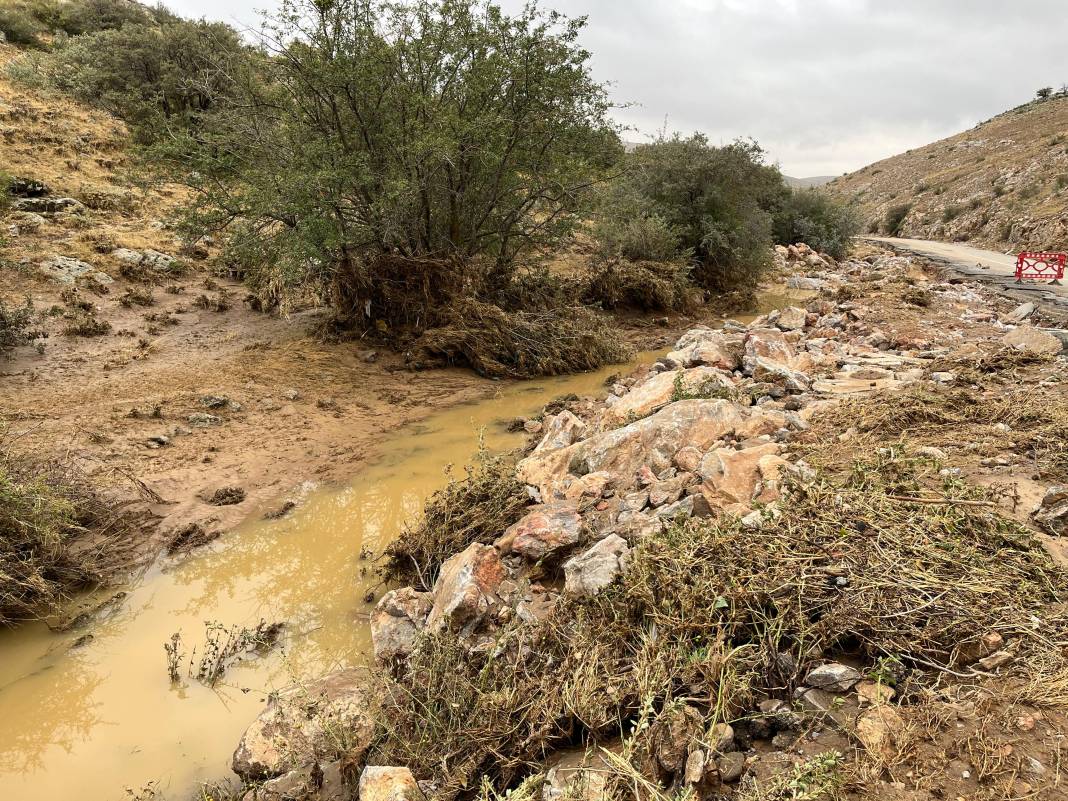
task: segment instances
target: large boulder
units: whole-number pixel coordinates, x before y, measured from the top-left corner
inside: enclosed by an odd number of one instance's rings
[[[91,264],[74,258],[57,255],[54,255],[40,263],[40,270],[61,284],[74,284],[78,278],[90,277],[99,283],[107,284],[112,283],[111,277],[95,268]]]
[[[502,553],[516,553],[531,561],[542,560],[579,543],[582,529],[582,520],[573,501],[563,501],[535,507],[514,524],[494,543]]]
[[[536,447],[534,452],[556,450],[570,445],[582,437],[587,427],[585,422],[569,411],[565,410],[545,421],[545,432],[542,439]]]
[[[375,766],[366,766],[360,775],[358,793],[359,801],[422,801],[424,795],[410,770],[405,767]]]
[[[427,618],[433,605],[432,593],[416,591],[413,587],[405,587],[387,592],[378,603],[370,617],[371,635],[375,658],[384,662],[406,656],[412,652],[419,633],[425,628]]]
[[[332,731],[342,727],[353,746],[348,753],[360,756],[370,745],[375,731],[377,702],[368,688],[366,674],[355,670],[342,670],[325,676],[310,684],[289,687],[273,695],[266,708],[245,732],[232,758],[233,771],[246,780],[274,777],[310,763],[329,750]]]
[[[1060,353],[1064,346],[1060,339],[1052,334],[1029,325],[1023,325],[1007,333],[1002,339],[1002,343],[1007,346],[1021,351],[1038,355],[1056,355]]]
[[[735,387],[730,377],[717,368],[703,366],[684,370],[676,370],[655,374],[626,394],[604,412],[606,425],[614,425],[645,417],[651,413],[682,397],[695,394],[708,395],[712,393],[728,391]]]
[[[611,534],[596,543],[588,550],[564,563],[565,583],[565,592],[572,595],[583,596],[593,596],[611,584],[625,569],[630,550],[625,540],[615,534]]]
[[[443,564],[434,588],[434,603],[427,620],[427,628],[435,631],[445,629],[468,632],[474,629],[493,608],[499,605],[498,590],[506,575],[496,547],[473,542],[468,548],[450,558]]]
[[[766,469],[769,480],[778,479],[777,462],[770,461],[769,457],[777,458],[780,448],[775,442],[744,449],[722,448],[707,453],[696,470],[702,481],[702,493],[712,507],[721,508],[739,503],[748,505],[753,499],[757,486],[765,477],[762,466]]]
[[[666,361],[684,368],[699,366],[715,367],[727,371],[732,371],[739,366],[742,350],[742,336],[735,334],[728,334],[721,331],[706,329],[695,329],[686,333],[678,342],[675,349],[667,354]]]
[[[519,463],[517,473],[520,480],[539,489],[543,499],[561,494],[576,477],[601,470],[617,475],[616,490],[622,493],[634,486],[639,468],[645,467],[655,475],[671,467],[674,455],[685,445],[704,451],[729,433],[743,439],[773,432],[782,427],[786,417],[780,412],[744,407],[723,399],[695,399],[673,403],[652,415],[620,428],[600,433],[565,448],[531,455]]]

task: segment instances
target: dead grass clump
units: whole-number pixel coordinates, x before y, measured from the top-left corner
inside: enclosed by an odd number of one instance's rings
[[[220,292],[219,294],[212,296],[201,294],[194,299],[193,304],[196,308],[220,313],[227,311],[232,308],[232,301],[228,293],[224,292]]]
[[[73,469],[56,463],[41,463],[18,457],[2,449],[8,444],[0,441],[0,624],[54,610],[70,590],[91,583],[97,576],[98,560],[96,551],[87,546],[90,537],[101,540],[124,529],[125,522],[121,514],[112,510],[93,490],[86,479]]]
[[[618,259],[604,261],[593,269],[583,296],[583,302],[607,309],[634,309],[644,311],[685,312],[692,309],[698,301],[697,293],[689,278],[691,267],[687,262],[635,262]]]
[[[526,504],[523,487],[514,476],[514,464],[508,459],[481,451],[476,464],[467,466],[464,478],[451,480],[445,487],[431,495],[425,504],[422,517],[416,525],[407,527],[385,550],[386,562],[382,572],[386,580],[409,584],[425,590],[432,589],[442,563],[474,542],[490,543],[519,519]]]
[[[120,304],[127,308],[129,308],[135,305],[145,307],[154,305],[155,299],[151,291],[149,290],[129,289],[119,299]]]
[[[484,774],[505,789],[553,749],[586,737],[607,738],[646,714],[652,719],[684,700],[703,728],[724,720],[744,728],[746,716],[760,697],[788,698],[804,672],[816,661],[845,652],[870,665],[889,658],[902,667],[899,695],[905,702],[947,671],[970,672],[965,656],[989,631],[1002,634],[1021,667],[1068,636],[1063,577],[1027,530],[995,512],[989,492],[928,472],[924,462],[887,456],[793,491],[779,518],[754,531],[732,519],[688,521],[637,545],[623,579],[592,599],[563,599],[543,622],[498,631],[494,648],[471,652],[449,634],[433,635],[391,681],[387,712],[392,725],[372,755],[377,764],[402,764],[439,783],[438,799],[453,799]]]
[[[443,365],[469,366],[481,375],[496,377],[523,377],[555,375],[593,370],[606,364],[625,362],[632,352],[604,317],[585,307],[561,307],[538,311],[507,311],[496,305],[466,298],[441,311],[442,324],[423,333],[412,345],[413,365],[420,367]]]
[[[1013,348],[1000,348],[992,351],[983,351],[972,355],[940,358],[935,360],[928,369],[928,373],[949,371],[957,374],[959,383],[982,384],[989,380],[1001,382],[1014,380],[1019,370],[1049,364],[1054,360],[1053,356],[1024,351]]]
[[[964,389],[938,388],[918,384],[904,390],[870,395],[864,398],[844,401],[818,418],[808,436],[809,441],[823,443],[811,451],[810,460],[820,464],[833,461],[841,448],[856,450],[858,444],[855,440],[835,447],[837,434],[851,427],[868,440],[867,446],[889,445],[908,440],[929,445],[957,446],[966,441],[1001,444],[1011,440],[1017,452],[1033,459],[1044,477],[1068,481],[1068,437],[1063,436],[1068,427],[1068,399],[1055,388],[1044,390],[1031,388],[987,394]]]
[[[85,311],[79,311],[70,315],[67,322],[63,328],[63,333],[69,336],[78,336],[89,337],[105,335],[111,331],[112,327],[110,322],[98,318],[92,313]]]

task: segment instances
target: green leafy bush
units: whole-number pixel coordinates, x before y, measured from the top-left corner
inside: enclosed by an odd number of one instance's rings
[[[74,36],[53,51],[28,54],[9,66],[9,74],[27,85],[53,88],[86,103],[105,110],[129,123],[140,142],[154,142],[166,129],[198,127],[206,115],[228,95],[232,81],[224,66],[229,59],[242,57],[246,49],[234,29],[221,23],[195,22],[166,15],[162,23],[126,21],[122,26]]]
[[[380,302],[388,294],[427,324],[428,299],[456,289],[441,284],[456,273],[448,264],[484,260],[491,268],[468,271],[465,294],[490,300],[507,283],[521,256],[554,243],[574,228],[588,188],[621,152],[605,88],[591,77],[587,53],[577,41],[584,22],[527,6],[513,17],[480,0],[426,0],[399,2],[285,0],[271,24],[274,57],[260,65],[264,74],[238,77],[239,104],[214,116],[211,125],[167,149],[177,178],[193,186],[198,202],[187,214],[187,230],[197,235],[224,227],[234,233],[228,257],[240,265],[254,286],[280,305],[306,291],[326,298],[348,322],[365,324],[397,314]],[[382,256],[434,261],[436,268],[419,271],[423,280],[404,298],[382,282]]]
[[[817,190],[793,190],[784,197],[774,216],[774,234],[777,243],[785,245],[802,242],[839,260],[845,256],[852,238],[860,231],[861,222],[855,209]]]
[[[626,157],[627,172],[604,200],[602,213],[606,218],[626,221],[601,225],[601,242],[622,252],[627,245],[648,258],[650,253],[676,258],[679,252],[690,252],[695,260],[690,279],[707,290],[721,292],[754,285],[769,262],[773,210],[783,190],[782,176],[776,168],[765,164],[763,152],[755,142],[739,141],[720,147],[710,145],[703,133],[684,138],[677,134],[637,148]]]
[[[34,310],[31,302],[28,298],[23,306],[8,306],[0,300],[0,355],[16,347],[30,343],[45,336],[44,332],[33,328],[34,320]]]
[[[891,236],[897,236],[912,207],[908,202],[890,207],[884,217],[882,231]]]

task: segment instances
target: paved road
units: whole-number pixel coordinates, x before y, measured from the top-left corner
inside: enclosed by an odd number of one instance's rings
[[[1015,284],[1014,274],[1016,260],[1015,256],[975,248],[965,245],[914,239],[867,236],[864,239],[888,245],[894,248],[924,256],[948,266],[958,272],[994,285],[1009,295],[1038,302],[1052,311],[1056,310],[1062,314],[1068,309],[1068,278],[1062,286],[1051,285],[1046,282],[1026,282],[1022,284]]]

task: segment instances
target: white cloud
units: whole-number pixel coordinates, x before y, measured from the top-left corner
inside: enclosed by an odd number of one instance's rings
[[[647,133],[656,132],[667,116],[669,127],[685,132],[703,130],[716,142],[743,136],[756,138],[791,175],[837,174],[954,133],[1027,100],[1039,86],[1068,83],[1068,68],[1061,57],[1068,30],[1063,0],[629,0],[552,0],[543,3],[573,16],[588,15],[589,22],[583,41],[593,54],[593,67],[599,79],[612,81],[615,99],[640,104],[618,112],[620,120]],[[168,5],[180,13],[248,24],[256,21],[255,9],[273,0],[172,0]],[[506,9],[518,9],[526,0],[501,0]]]

